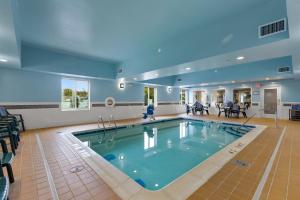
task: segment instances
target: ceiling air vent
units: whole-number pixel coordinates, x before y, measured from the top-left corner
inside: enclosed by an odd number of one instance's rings
[[[283,67],[279,67],[278,69],[278,73],[284,73],[291,72],[291,67],[289,66],[285,66]]]
[[[263,38],[269,36],[282,32],[286,31],[286,19],[282,19],[265,25],[259,26],[259,38]]]

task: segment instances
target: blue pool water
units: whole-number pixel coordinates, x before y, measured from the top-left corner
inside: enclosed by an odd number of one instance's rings
[[[237,125],[209,122],[181,119],[166,121],[129,127],[106,131],[105,134],[103,131],[88,133],[82,133],[74,135],[96,152],[102,156],[117,168],[121,170],[138,183],[147,189],[152,190],[157,190],[165,186],[209,157],[232,142],[248,132],[252,127],[242,127],[240,130]]]

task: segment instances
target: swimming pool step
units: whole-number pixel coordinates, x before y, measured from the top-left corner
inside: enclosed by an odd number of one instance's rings
[[[233,128],[226,128],[225,130],[227,133],[241,137],[244,135],[244,134],[232,129]]]

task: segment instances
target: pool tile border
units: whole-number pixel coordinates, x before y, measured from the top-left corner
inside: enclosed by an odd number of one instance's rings
[[[188,198],[188,197],[206,182],[237,154],[249,144],[266,129],[266,126],[259,125],[255,125],[256,128],[253,129],[248,133],[230,144],[193,168],[179,177],[169,184],[157,191],[151,191],[144,188],[138,184],[124,173],[111,164],[91,149],[85,145],[71,133],[65,133],[64,135],[66,140],[79,154],[96,172],[122,199],[126,200],[128,199],[133,200],[144,199],[142,200],[153,199],[164,199],[169,200],[174,199],[179,200]],[[197,120],[200,121],[209,121],[222,122],[216,120]],[[177,118],[181,120],[186,118]],[[160,121],[168,121],[166,120],[157,120]],[[138,123],[142,125],[146,123]]]

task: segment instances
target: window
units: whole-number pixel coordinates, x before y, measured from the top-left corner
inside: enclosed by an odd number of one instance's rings
[[[180,89],[180,103],[181,105],[185,105],[187,103],[186,94],[186,90],[182,89],[181,91]]]
[[[207,101],[207,96],[205,91],[195,91],[193,92],[194,102],[195,102],[197,101],[203,104],[205,104]]]
[[[62,97],[61,108],[63,111],[74,110],[89,110],[90,108],[90,97],[89,99],[90,93],[90,86],[89,81],[83,80],[71,79],[65,78],[63,79],[62,80]]]
[[[144,105],[147,106],[151,104],[153,104],[156,108],[157,104],[157,88],[147,87],[145,87],[144,90]]]
[[[215,90],[213,93],[213,103],[218,104],[222,104],[224,103],[225,95],[225,90]]]
[[[240,88],[242,89],[237,89],[233,90],[234,103],[241,104],[241,105],[245,105],[247,104],[250,108],[251,104],[251,89],[249,88]]]

